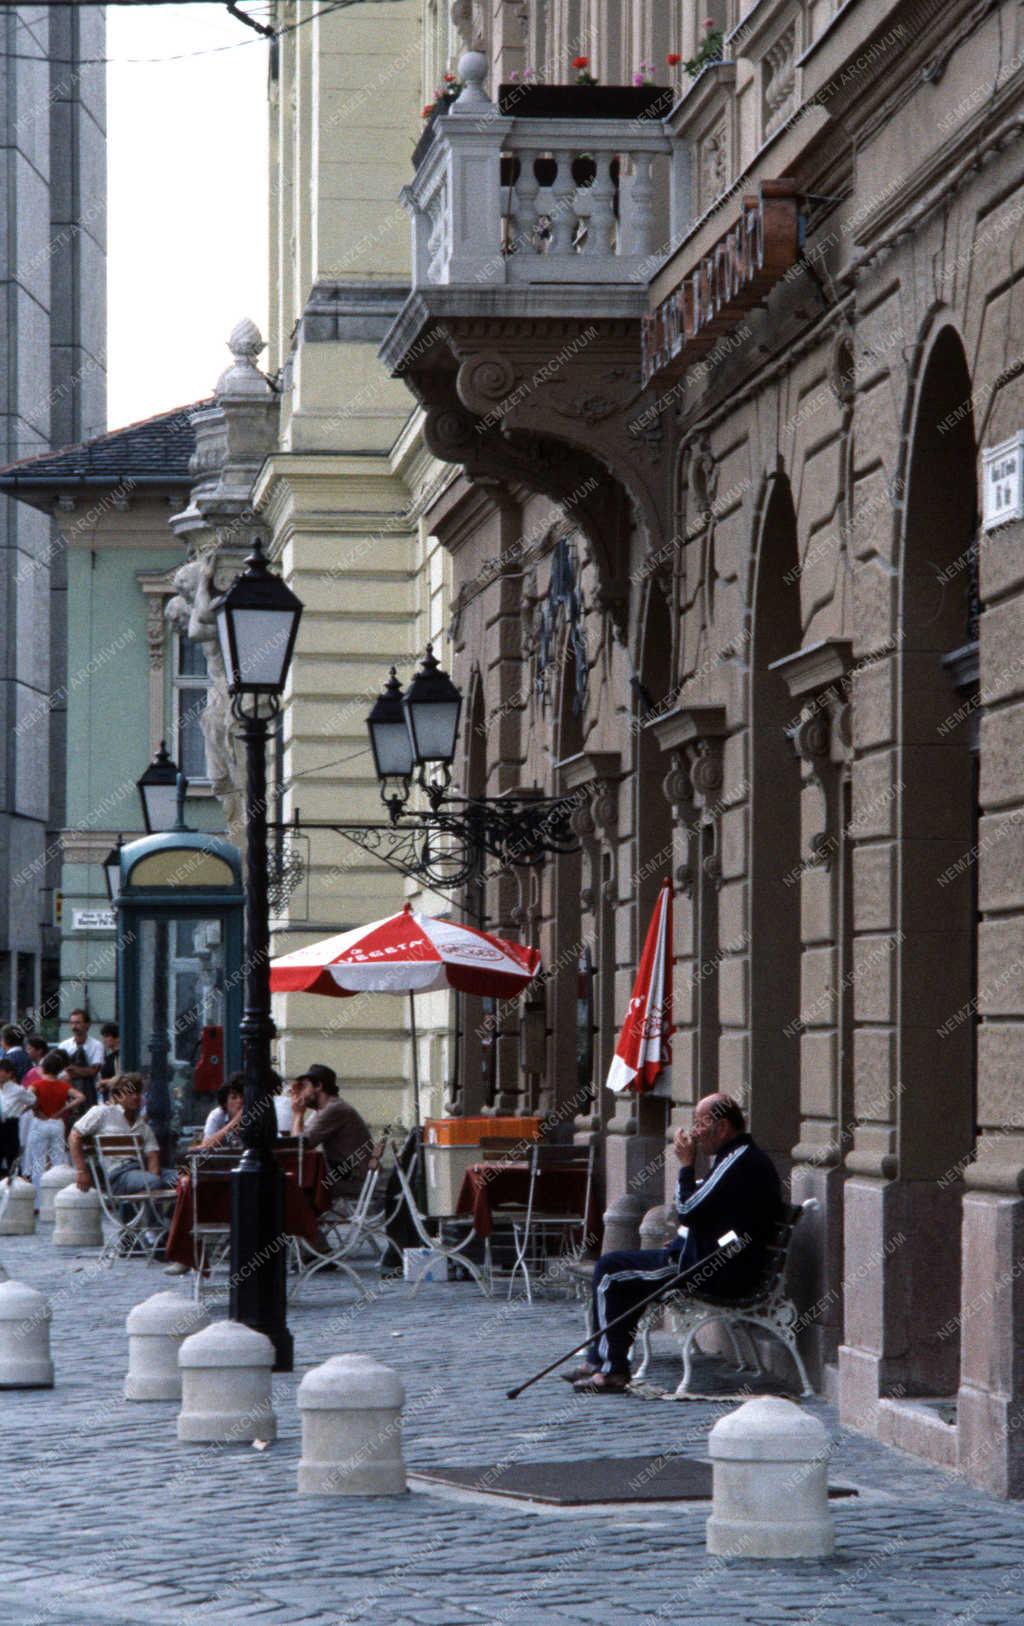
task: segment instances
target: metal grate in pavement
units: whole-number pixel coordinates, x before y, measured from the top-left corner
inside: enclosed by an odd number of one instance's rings
[[[666,1453],[654,1456],[646,1455],[566,1461],[526,1462],[519,1460],[489,1465],[416,1469],[410,1477],[469,1492],[567,1506],[675,1501],[710,1501],[712,1492],[712,1464],[678,1453]],[[851,1487],[829,1486],[830,1497],[854,1496],[858,1493]]]

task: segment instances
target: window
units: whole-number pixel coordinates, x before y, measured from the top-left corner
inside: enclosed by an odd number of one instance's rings
[[[209,780],[204,737],[201,725],[209,682],[203,645],[178,632],[175,636],[174,689],[174,724],[177,747],[176,760],[189,782]]]

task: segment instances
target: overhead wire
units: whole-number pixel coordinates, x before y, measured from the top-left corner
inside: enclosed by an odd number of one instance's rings
[[[261,30],[258,37],[248,35],[230,43],[158,57],[58,57],[50,55],[41,47],[39,53],[0,50],[0,60],[21,60],[73,67],[90,66],[154,65],[195,59],[258,44],[263,39],[273,43],[316,20],[339,10],[362,4],[405,3],[405,0],[333,0],[316,11],[265,35]],[[114,4],[133,5],[192,4],[197,0],[111,0]],[[54,8],[67,4],[69,0],[37,0],[40,5]]]

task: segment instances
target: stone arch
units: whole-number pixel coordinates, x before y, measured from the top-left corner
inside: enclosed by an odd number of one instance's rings
[[[960,1173],[975,1147],[976,1123],[978,865],[962,862],[978,842],[976,551],[978,504],[971,379],[962,338],[949,318],[937,313],[919,350],[906,424],[896,657],[897,723],[898,954],[895,1116],[899,1175],[921,1215],[914,1245],[920,1268],[909,1262],[912,1278],[929,1282],[914,1306],[910,1369],[920,1393],[950,1393],[958,1380],[958,1339],[937,1337],[937,1329],[959,1308]],[[938,1224],[951,1245],[934,1255],[925,1237]]]
[[[774,664],[799,650],[802,632],[797,519],[789,480],[781,468],[764,484],[757,512],[756,543],[752,562],[749,721],[750,896],[748,917],[750,1130],[784,1167],[799,1133],[801,936],[800,931],[800,767],[788,730],[794,723],[795,709],[786,683]]]
[[[662,880],[673,873],[672,811],[662,789],[667,764],[650,724],[663,713],[664,703],[672,689],[672,615],[661,578],[649,576],[637,619],[636,662],[632,715],[633,749],[634,842],[632,876],[624,879],[632,902],[633,927],[629,965],[621,967],[623,985],[631,983]],[[663,1201],[662,1159],[669,1121],[668,1081],[666,1076],[657,1087],[659,1093],[618,1099],[609,1142],[609,1189],[628,1190],[652,1205]],[[623,1178],[612,1179],[614,1136],[629,1133]]]

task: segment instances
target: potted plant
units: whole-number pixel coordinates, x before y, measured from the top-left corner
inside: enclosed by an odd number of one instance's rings
[[[425,127],[414,148],[412,158],[413,168],[418,167],[432,143],[435,123],[440,116],[446,115],[463,88],[462,82],[454,72],[447,72],[440,87],[435,91],[435,101],[424,105],[421,115],[425,122]]]
[[[582,55],[572,58],[571,66],[575,74],[575,82],[552,85],[528,82],[523,76],[499,86],[498,103],[500,112],[506,116],[548,119],[584,120],[589,119],[638,119],[658,116],[666,110],[673,93],[665,87],[657,87],[645,74],[652,64],[641,64],[645,72],[634,76],[634,83],[627,86],[601,86],[590,70],[590,57]]]

